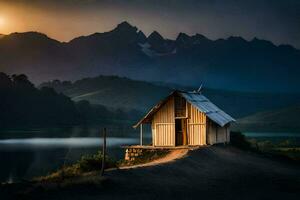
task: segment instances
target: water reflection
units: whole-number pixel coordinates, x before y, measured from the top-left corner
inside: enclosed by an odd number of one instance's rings
[[[1,160],[0,171],[0,182],[10,182],[25,179],[29,179],[37,176],[46,175],[54,171],[60,167],[65,163],[68,164],[73,163],[82,156],[88,154],[94,154],[101,149],[102,143],[102,138],[98,137],[78,137],[74,138],[70,137],[71,138],[35,138],[13,139],[4,139],[0,140],[0,156]],[[136,144],[140,141],[136,138],[107,137],[107,144],[108,148],[107,152],[110,157],[116,160],[123,158],[124,154],[124,150],[119,146],[124,145]]]
[[[62,148],[60,147],[66,148],[70,147],[74,148],[79,147],[94,147],[101,146],[103,141],[102,138],[90,137],[89,138],[83,137],[77,137],[75,138],[36,138],[14,139],[6,139],[0,140],[0,149],[9,150],[7,149],[13,148],[14,150],[18,149],[39,148]],[[122,145],[126,145],[133,144],[137,143],[138,139],[134,138],[124,138],[111,137],[107,138],[107,143],[108,147],[113,147]]]

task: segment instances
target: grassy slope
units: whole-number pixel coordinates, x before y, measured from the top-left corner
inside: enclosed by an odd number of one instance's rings
[[[87,78],[79,80],[75,82],[70,86],[53,85],[45,84],[41,84],[48,86],[53,87],[57,90],[71,97],[74,101],[87,100],[93,104],[100,104],[109,107],[114,108],[133,109],[137,109],[142,111],[146,111],[150,107],[154,105],[157,101],[166,96],[171,92],[170,88],[166,87],[157,86],[153,84],[145,82],[139,81],[134,81],[126,78],[122,78],[113,76],[99,76],[95,78]]]
[[[244,129],[256,131],[256,130],[260,131],[269,130],[274,130],[281,131],[279,130],[290,131],[300,131],[300,117],[299,119],[300,111],[300,105],[296,105],[298,106],[293,106],[285,108],[275,110],[271,111],[260,112],[250,116],[238,120],[238,126],[240,129]]]
[[[186,89],[184,87],[169,85],[162,85],[139,81],[113,76],[99,76],[94,78],[87,78],[76,81],[76,82],[63,85],[63,84],[44,83],[40,86],[49,86],[55,88],[58,92],[62,92],[76,101],[83,100],[87,100],[94,104],[99,104],[116,109],[116,108],[135,109],[145,112],[148,110],[161,99],[168,95],[173,88]],[[203,93],[217,105],[222,109],[237,119],[260,111],[277,108],[295,103],[300,96],[300,95],[281,95],[275,94],[253,93],[239,92],[204,88]]]

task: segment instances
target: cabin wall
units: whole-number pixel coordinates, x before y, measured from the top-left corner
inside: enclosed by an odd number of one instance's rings
[[[175,109],[174,101],[174,97],[170,97],[170,99],[157,111],[153,117],[152,124],[152,142],[154,146],[175,146],[175,116],[174,107]]]
[[[207,119],[207,144],[210,144],[211,145],[216,143],[216,127],[211,120]]]
[[[230,142],[230,132],[229,125],[224,125],[226,126],[222,127],[212,121],[208,119],[207,120],[208,127],[207,134],[207,143],[212,145],[215,144],[222,143],[226,143]]]
[[[205,145],[206,143],[206,115],[202,112],[201,112],[195,107],[189,103],[187,103],[188,111],[188,144],[191,145]]]
[[[228,125],[223,127],[220,126],[208,118],[207,118],[206,114],[200,111],[194,106],[187,102],[186,104],[187,108],[187,116],[179,118],[186,120],[187,128],[187,133],[188,145],[201,145],[222,143],[226,143],[230,141],[230,133]],[[176,146],[175,121],[175,99],[173,95],[169,99],[154,115],[152,119],[152,142],[153,146]]]

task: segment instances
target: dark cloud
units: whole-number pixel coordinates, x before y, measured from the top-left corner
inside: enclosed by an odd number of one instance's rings
[[[120,21],[127,20],[149,34],[153,30],[157,30],[162,33],[165,37],[175,38],[179,32],[186,32],[190,34],[201,33],[212,39],[223,38],[232,35],[238,35],[250,39],[257,37],[270,40],[277,44],[288,43],[300,48],[300,1],[296,0],[225,0],[130,0],[42,0],[9,0],[4,2],[42,11],[50,17],[55,17],[54,13],[58,13],[56,22],[68,24],[68,19],[72,25],[75,20],[80,24],[84,24],[85,33],[100,32],[113,27]],[[70,30],[74,33],[64,37],[82,34],[79,24],[73,28],[69,24]],[[65,17],[66,19],[60,20]]]

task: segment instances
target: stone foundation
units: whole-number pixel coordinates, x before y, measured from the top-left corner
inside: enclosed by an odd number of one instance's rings
[[[147,149],[137,148],[127,148],[125,152],[125,160],[128,161],[134,161],[136,158],[141,157],[142,157],[144,151],[147,151]]]
[[[167,147],[162,147],[144,146],[140,146],[137,145],[133,146],[123,146],[123,147],[125,150],[125,161],[134,161],[140,158],[143,159],[149,159],[149,157],[159,157],[169,152],[170,151],[178,149],[196,149],[200,147],[201,146],[185,146]]]

